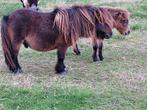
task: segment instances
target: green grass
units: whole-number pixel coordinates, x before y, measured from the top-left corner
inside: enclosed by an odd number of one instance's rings
[[[67,75],[59,75],[55,74],[54,69],[56,62],[57,58],[56,54],[56,50],[44,53],[42,52],[37,52],[30,49],[21,48],[19,56],[19,60],[21,65],[24,72],[22,75],[15,75],[9,72],[5,65],[1,45],[0,48],[0,110],[146,110],[147,106],[147,38],[147,20],[146,13],[147,5],[146,0],[143,3],[139,4],[139,2],[131,3],[121,3],[119,2],[105,3],[101,1],[94,0],[90,1],[86,0],[83,1],[79,0],[74,1],[72,0],[68,0],[64,1],[60,0],[52,1],[44,0],[40,0],[40,4],[41,8],[46,9],[50,8],[50,3],[52,7],[53,6],[60,3],[84,3],[82,4],[92,3],[96,5],[107,5],[117,7],[125,7],[130,11],[131,15],[130,21],[131,33],[130,35],[125,37],[119,34],[115,30],[112,38],[104,41],[104,50],[103,52],[105,60],[102,62],[93,63],[91,58],[92,52],[91,46],[87,40],[80,40],[79,47],[82,52],[80,56],[74,55],[72,49],[68,49],[65,61],[66,66],[67,64],[68,71]],[[18,8],[21,8],[21,4],[17,0],[13,3],[11,3],[4,0],[0,3],[0,18],[4,15]]]
[[[1,2],[3,3],[0,3],[0,8],[1,6],[0,13],[0,17],[1,17],[8,14],[13,11],[19,8],[21,8],[21,4],[19,3],[12,3],[14,4],[5,3]]]
[[[147,19],[147,13],[146,12],[147,8],[147,4],[146,6],[147,2],[146,0],[144,0],[139,6],[134,8],[133,15],[134,16],[139,17],[145,19],[143,18]]]
[[[22,89],[5,87],[1,87],[0,90],[0,99],[2,103],[1,106],[7,110],[11,110],[9,109],[16,110],[41,110],[52,110],[56,109],[61,110],[72,110],[76,108],[78,110],[87,106],[88,108],[88,102],[91,97],[93,97],[93,96],[92,92],[88,91],[89,90],[80,89],[80,92],[78,89],[72,88],[51,87],[46,90],[39,89]]]
[[[107,88],[110,88],[102,92],[101,89],[96,91],[91,91],[91,90],[74,87],[58,87],[53,86],[49,88],[44,89],[40,88],[25,89],[15,88],[5,86],[1,86],[0,89],[0,98],[1,102],[0,103],[0,107],[5,110],[55,110],[53,109],[62,110],[99,110],[97,109],[104,110],[131,110],[137,110],[137,109],[141,110],[145,110],[146,106],[146,100],[147,99],[143,98],[138,99],[135,93],[124,90],[119,90],[121,91],[116,90],[121,88],[115,88],[107,86]],[[145,102],[143,103],[140,102]]]

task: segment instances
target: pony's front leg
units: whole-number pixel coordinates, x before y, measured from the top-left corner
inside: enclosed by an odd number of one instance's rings
[[[97,53],[98,47],[98,45],[96,44],[94,45],[93,46],[93,53],[92,57],[94,62],[98,61]]]
[[[65,55],[68,47],[66,46],[62,46],[64,47],[59,47],[57,51],[57,63],[55,67],[56,73],[60,73],[61,74],[65,72],[66,72],[66,67],[64,63]]]
[[[98,55],[101,62],[104,58],[102,53],[103,45],[103,41],[104,40],[100,39],[98,41],[98,47],[99,51],[98,49]]]
[[[92,57],[94,62],[98,61],[97,51],[98,51],[97,39],[93,38],[92,39],[93,51]]]

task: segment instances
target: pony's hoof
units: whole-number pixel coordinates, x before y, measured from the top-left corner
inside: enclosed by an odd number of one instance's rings
[[[16,74],[20,74],[24,72],[20,69],[18,69],[14,70],[15,75]]]
[[[78,50],[73,50],[76,55],[80,55],[82,53]]]
[[[63,72],[59,73],[61,75],[66,75],[68,71],[66,68]]]
[[[93,62],[97,62],[99,60],[97,59],[93,59]]]
[[[98,58],[93,58],[93,62],[95,62],[99,61]]]
[[[62,75],[66,75],[67,74],[67,70],[63,70],[61,71],[56,71],[56,73]]]
[[[100,61],[103,61],[104,57],[100,57]]]
[[[56,65],[55,70],[57,74],[62,74],[67,73],[67,69],[65,65]]]
[[[81,55],[81,52],[77,52],[76,55]]]
[[[56,69],[56,73],[62,75],[66,75],[68,71],[67,70],[65,67],[63,70],[59,70],[57,71]]]

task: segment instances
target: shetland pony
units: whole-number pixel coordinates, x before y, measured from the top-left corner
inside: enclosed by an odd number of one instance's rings
[[[97,7],[100,8],[103,10],[105,9],[106,10],[110,13],[113,19],[112,21],[114,24],[113,23],[113,28],[114,28],[121,34],[126,36],[127,35],[130,33],[129,22],[129,14],[128,10],[119,8],[107,7]],[[98,43],[98,44],[94,46],[97,46],[92,48],[94,48],[98,47],[98,49],[94,49],[96,50],[95,51],[95,54],[93,56],[95,60],[93,61],[98,61],[98,59],[97,54],[96,56],[97,50],[99,51],[98,52],[99,60],[102,61],[104,59],[102,54],[103,42],[104,38],[103,36],[99,36]],[[71,47],[73,47],[73,51],[78,55],[80,54],[80,50],[78,48],[77,44],[75,43],[76,44]]]
[[[57,73],[61,73],[66,71],[66,68],[64,63],[65,55],[67,48],[73,44],[82,36],[86,37],[90,37],[93,41],[97,40],[99,35],[102,36],[109,38],[112,36],[112,24],[108,21],[111,17],[107,11],[91,6],[74,6],[72,7],[67,9],[57,8],[52,11],[53,12],[46,13],[34,11],[26,9],[19,9],[7,16],[4,16],[1,23],[2,24],[1,29],[2,44],[4,56],[5,56],[5,61],[10,71],[14,72],[15,73],[21,73],[22,71],[18,61],[18,54],[22,43],[25,41],[29,47],[35,50],[44,52],[49,51],[55,49],[57,49],[57,63],[55,67],[55,69]],[[105,34],[103,35],[100,34]]]
[[[103,60],[102,51],[102,43],[99,41],[103,41],[100,39],[104,37],[105,36],[100,36],[99,39],[101,40],[98,40],[98,44],[93,46],[93,50],[94,50],[92,57],[93,57],[93,61],[98,61],[97,52],[98,49],[99,51],[98,50],[99,59],[102,60]],[[21,0],[23,4],[23,7],[26,8],[30,8],[36,11],[37,10],[38,10],[37,4],[38,6],[38,0]],[[80,52],[76,43],[74,45],[73,43],[73,47],[72,45],[74,53],[76,53],[76,55],[80,55]],[[99,24],[100,25],[96,25],[100,27],[98,27],[100,31],[101,28],[101,32],[104,32],[105,29],[104,26],[103,26]],[[28,48],[28,43],[27,45],[26,41],[23,42],[25,48]],[[96,40],[92,41],[95,42],[95,41]],[[103,33],[102,35],[104,35]]]
[[[99,59],[102,60],[103,59],[102,52],[102,43],[100,41],[102,40],[98,40],[98,44],[93,46],[93,50],[94,50],[92,57],[93,57],[93,61],[98,61],[97,52],[97,50],[99,50],[98,55],[99,55]],[[38,6],[38,0],[21,0],[22,4],[23,2],[23,7],[26,8],[30,8],[36,11],[37,10],[38,10],[37,4]],[[80,55],[80,52],[76,43],[74,45],[73,43],[73,47],[72,45],[74,53],[76,53],[76,55]],[[100,30],[104,32],[104,28],[105,30],[104,26],[100,25],[102,26],[99,25],[99,29],[102,29]],[[26,41],[23,42],[25,48],[28,48],[28,43],[27,45]],[[99,38],[103,38],[103,36],[102,36]]]
[[[34,8],[30,7],[33,5],[31,4],[35,4],[36,8],[37,7],[38,3],[37,5],[38,1],[36,0],[32,0],[28,1],[26,0],[29,5],[27,6],[28,5],[23,6],[26,8],[30,8],[34,10],[35,11],[37,11],[38,7],[37,9],[35,8]],[[99,34],[97,33],[101,33],[105,32],[106,28],[105,30],[106,26],[103,26],[99,24],[98,26],[97,24],[97,29],[98,31],[96,32],[98,37]],[[77,44],[73,44],[73,47],[72,45],[74,53],[76,53],[76,55],[80,55],[80,52],[78,48]],[[97,61],[99,59],[95,56],[97,56],[97,52],[98,51],[94,52],[92,58],[93,56],[93,61]],[[28,46],[25,40],[23,43],[23,44],[25,48],[28,48]],[[102,54],[101,56],[102,51],[101,53],[102,50],[100,50],[101,48],[99,45],[100,48],[99,51],[100,55],[99,53],[100,59],[103,59],[101,58]],[[26,4],[25,0],[22,0],[23,5],[25,2]],[[95,46],[92,48],[97,48]],[[104,35],[106,34],[101,34]],[[98,49],[93,49],[96,50]],[[103,35],[102,37],[104,37]],[[99,42],[97,43],[99,44]],[[101,46],[101,43],[100,44]]]

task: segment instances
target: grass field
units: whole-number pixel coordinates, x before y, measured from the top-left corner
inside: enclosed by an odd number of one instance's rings
[[[24,72],[23,74],[15,75],[9,72],[5,65],[1,45],[0,46],[0,110],[147,110],[147,42],[147,1],[145,0],[142,2],[135,0],[131,2],[106,2],[94,0],[89,1],[87,0],[56,0],[56,2],[52,0],[49,3],[48,0],[40,0],[39,4],[42,9],[46,10],[55,4],[64,3],[69,3],[78,2],[86,4],[87,3],[91,3],[97,5],[106,5],[118,7],[126,8],[130,11],[131,15],[130,21],[131,33],[129,36],[125,37],[122,36],[114,30],[114,34],[112,39],[105,40],[104,45],[104,56],[105,58],[103,62],[93,63],[91,56],[92,50],[91,46],[87,40],[85,39],[80,40],[79,44],[82,54],[79,56],[74,55],[71,48],[67,52],[65,63],[68,68],[68,75],[59,75],[55,74],[54,69],[56,62],[56,51],[52,51],[45,53],[37,52],[30,49],[24,49],[22,45],[22,47],[19,56],[20,63]],[[9,0],[3,0],[0,3],[0,18],[4,15],[18,8],[21,8],[21,4],[16,0],[13,2]]]

